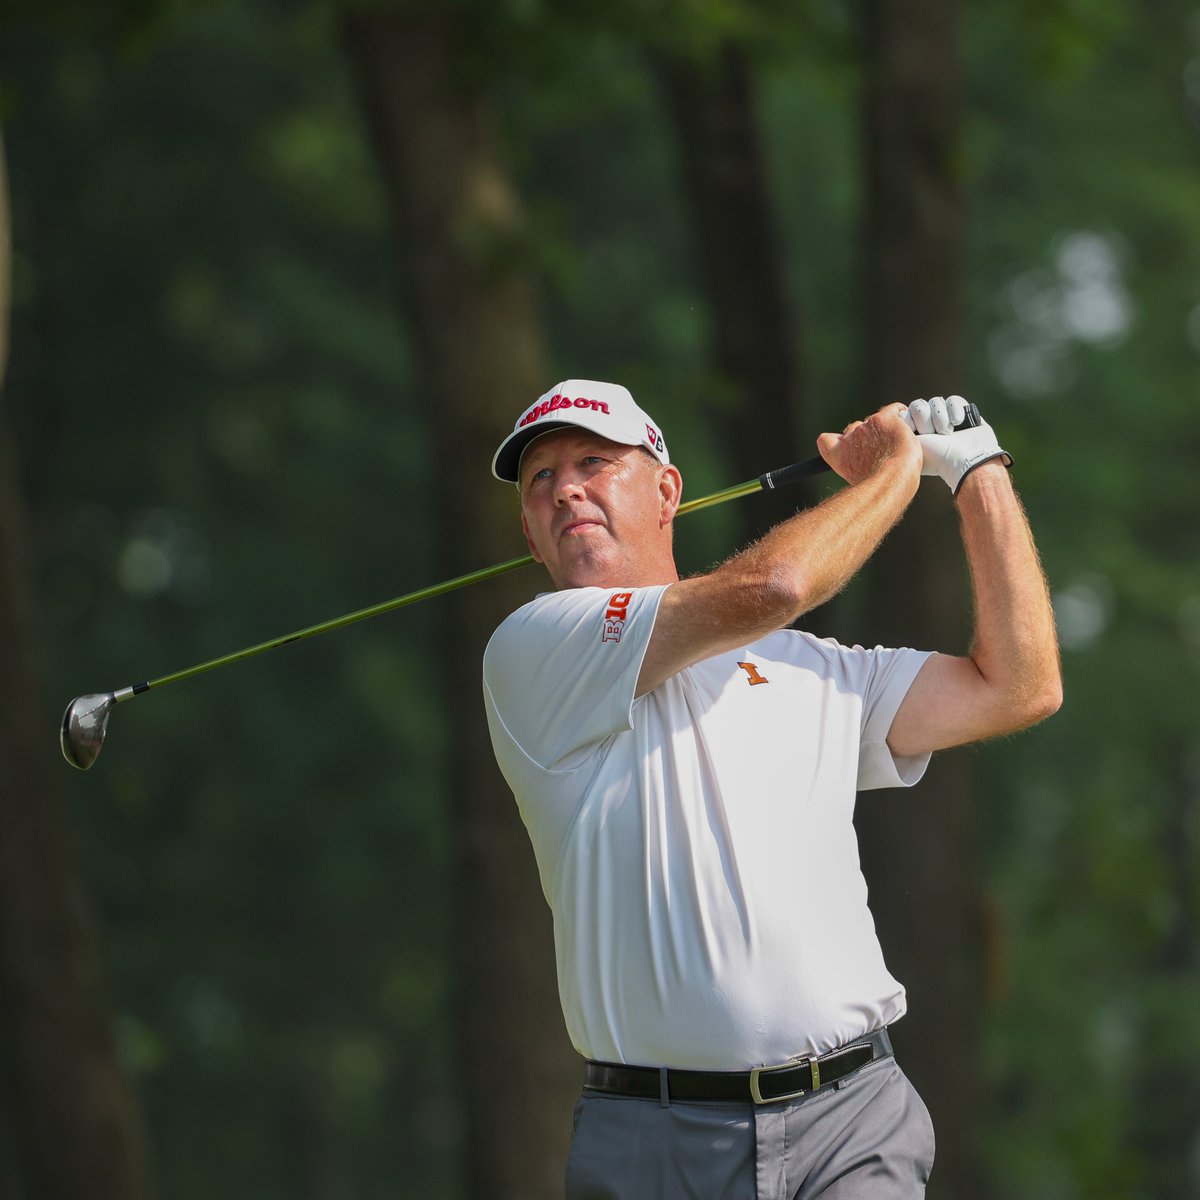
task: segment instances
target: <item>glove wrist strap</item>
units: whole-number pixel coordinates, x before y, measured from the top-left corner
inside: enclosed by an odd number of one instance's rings
[[[1014,461],[1012,455],[1000,448],[982,455],[976,459],[968,461],[964,466],[957,482],[952,489],[953,496],[957,497],[963,482],[970,473],[978,467],[990,461],[1001,460],[1006,468],[1011,470]]]

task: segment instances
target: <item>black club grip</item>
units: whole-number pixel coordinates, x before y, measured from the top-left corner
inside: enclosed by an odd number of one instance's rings
[[[831,469],[822,457],[817,456],[807,460],[767,472],[759,477],[759,485],[763,491],[774,490],[791,485],[802,479],[823,473]],[[967,427],[977,427],[983,422],[978,408],[974,403],[968,402],[963,420],[954,426],[955,430]]]

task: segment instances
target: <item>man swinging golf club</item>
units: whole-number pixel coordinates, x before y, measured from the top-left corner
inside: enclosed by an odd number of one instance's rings
[[[670,536],[682,486],[660,428],[623,386],[568,379],[524,413],[493,459],[496,478],[518,485],[526,540],[557,588],[525,605],[499,626],[484,655],[484,694],[494,750],[531,836],[545,895],[553,911],[560,994],[569,1034],[587,1063],[567,1172],[567,1200],[903,1198],[923,1196],[935,1148],[928,1113],[892,1055],[886,1027],[905,1012],[904,991],[885,966],[866,901],[852,821],[856,791],[915,784],[933,751],[1025,728],[1058,709],[1061,685],[1052,614],[1034,543],[1006,468],[1012,463],[986,422],[960,428],[969,407],[960,397],[891,405],[817,441],[819,452],[848,485],[708,573],[679,579]],[[969,656],[843,646],[786,627],[843,588],[906,510],[923,475],[940,475],[955,497],[976,601],[974,641]]]

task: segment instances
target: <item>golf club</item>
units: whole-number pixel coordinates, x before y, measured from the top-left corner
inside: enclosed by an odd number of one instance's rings
[[[467,586],[484,581],[534,562],[532,555],[525,555],[344,615],[153,680],[130,685],[116,691],[82,695],[73,700],[64,713],[59,740],[64,757],[73,766],[83,771],[91,767],[102,749],[111,712],[116,705],[151,690],[247,659],[277,648],[341,628]],[[828,464],[819,456],[763,474],[753,480],[680,505],[678,516],[761,491],[772,491],[829,470]],[[960,426],[977,426],[981,419],[976,406],[970,403]]]
[[[445,581],[182,670],[153,680],[130,685],[115,691],[82,695],[73,700],[67,708],[61,726],[60,743],[65,759],[81,771],[90,768],[102,749],[111,712],[116,705],[149,691],[312,637],[489,579],[534,562],[532,555],[525,555]],[[678,510],[680,515],[760,491],[777,489],[829,469],[823,459],[818,457],[767,473],[752,481],[682,504]]]

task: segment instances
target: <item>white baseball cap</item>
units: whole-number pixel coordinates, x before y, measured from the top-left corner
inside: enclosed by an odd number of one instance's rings
[[[637,405],[628,389],[616,384],[587,380],[572,379],[561,382],[547,392],[517,420],[512,433],[502,442],[493,459],[492,472],[497,479],[515,483],[519,482],[519,466],[524,449],[535,439],[558,428],[574,426],[589,430],[619,444],[646,447],[664,466],[671,462],[659,426]]]

